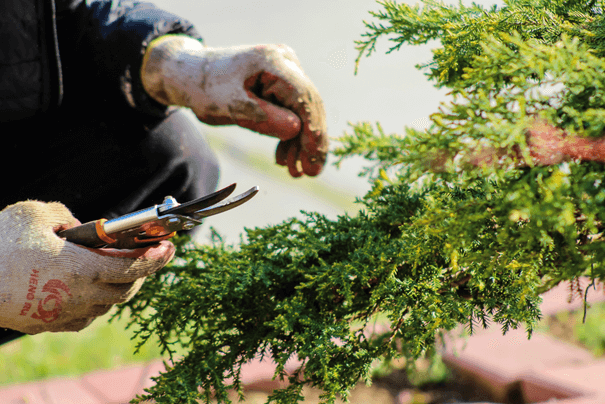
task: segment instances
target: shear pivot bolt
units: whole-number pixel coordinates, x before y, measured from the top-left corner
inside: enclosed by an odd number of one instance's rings
[[[190,222],[188,222],[183,225],[183,230],[189,230],[195,227],[195,224]]]
[[[166,222],[167,224],[172,226],[177,225],[182,221],[178,218],[174,217],[173,218],[169,218]]]

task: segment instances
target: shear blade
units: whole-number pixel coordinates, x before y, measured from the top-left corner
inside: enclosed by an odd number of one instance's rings
[[[228,197],[235,190],[236,184],[234,183],[226,187],[209,195],[197,199],[192,201],[186,202],[177,206],[164,211],[160,210],[160,212],[163,216],[171,214],[182,215],[190,215],[202,209],[212,206]]]
[[[254,186],[245,192],[241,194],[229,199],[209,207],[206,207],[190,214],[191,217],[198,220],[202,218],[212,216],[229,210],[241,205],[251,199],[257,194],[259,190],[258,186]]]

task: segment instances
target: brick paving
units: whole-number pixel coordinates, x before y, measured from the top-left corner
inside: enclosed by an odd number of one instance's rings
[[[490,392],[496,402],[519,400],[530,403],[544,402],[562,404],[605,404],[605,359],[596,359],[588,351],[536,332],[529,341],[523,330],[512,330],[503,336],[498,329],[481,330],[468,339],[448,341],[443,352],[444,360],[450,367],[467,376]],[[163,369],[162,361],[154,361],[146,364],[93,372],[77,378],[58,378],[0,388],[0,404],[119,404],[126,403],[153,383],[151,378],[158,375]],[[257,361],[247,365],[243,371],[242,380],[248,391],[270,391],[283,385],[272,379],[274,367],[270,363]],[[565,310],[574,310],[582,307],[582,301],[567,303],[568,291],[563,285],[545,294],[542,309],[545,316]],[[589,302],[605,301],[605,293],[589,293]],[[299,364],[291,361],[288,365],[293,371]],[[403,395],[398,401],[404,404]],[[584,279],[583,288],[588,284]]]
[[[489,391],[496,402],[515,402],[537,403],[544,402],[562,404],[605,404],[605,359],[597,359],[589,352],[583,349],[541,333],[535,333],[529,340],[524,330],[511,330],[504,336],[495,326],[494,329],[481,330],[466,340],[449,341],[443,353],[444,362],[450,367],[473,380]],[[569,291],[567,285],[561,285],[543,295],[542,312],[544,316],[555,314],[562,311],[573,311],[583,308],[584,302],[578,298],[568,303]],[[605,301],[605,293],[593,290],[588,292],[587,303]],[[581,279],[581,286],[584,291],[589,283],[587,279]]]
[[[143,389],[149,386],[150,378],[157,375],[163,367],[162,361],[137,366],[133,366],[112,370],[106,370],[90,373],[78,378],[59,378],[24,384],[16,385],[0,390],[0,404],[100,404],[127,403],[138,394],[144,394]]]

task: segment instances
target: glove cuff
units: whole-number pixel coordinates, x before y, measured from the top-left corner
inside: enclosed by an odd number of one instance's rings
[[[141,67],[141,81],[146,92],[156,101],[166,106],[175,105],[188,107],[189,98],[186,94],[193,88],[198,88],[202,79],[203,45],[200,41],[185,35],[172,34],[158,37],[150,43],[145,53]]]

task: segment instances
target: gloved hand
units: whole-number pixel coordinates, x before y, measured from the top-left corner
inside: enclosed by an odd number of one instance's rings
[[[0,326],[30,334],[34,334],[46,331],[79,331],[88,325],[97,317],[106,313],[114,304],[129,301],[140,288],[145,278],[163,267],[174,256],[174,246],[168,242],[136,250],[90,249],[66,241],[55,235],[57,231],[79,224],[66,207],[59,203],[46,203],[34,201],[27,201],[8,206],[0,212]]]
[[[152,41],[145,54],[141,71],[142,84],[147,93],[161,104],[189,107],[202,122],[213,125],[228,125],[233,124],[281,139],[276,152],[276,163],[288,166],[291,176],[298,177],[304,174],[314,176],[320,173],[325,163],[328,150],[328,141],[323,103],[317,90],[303,71],[294,53],[289,47],[281,45],[265,45],[224,48],[206,48],[198,41],[190,37],[178,35],[167,35]]]

